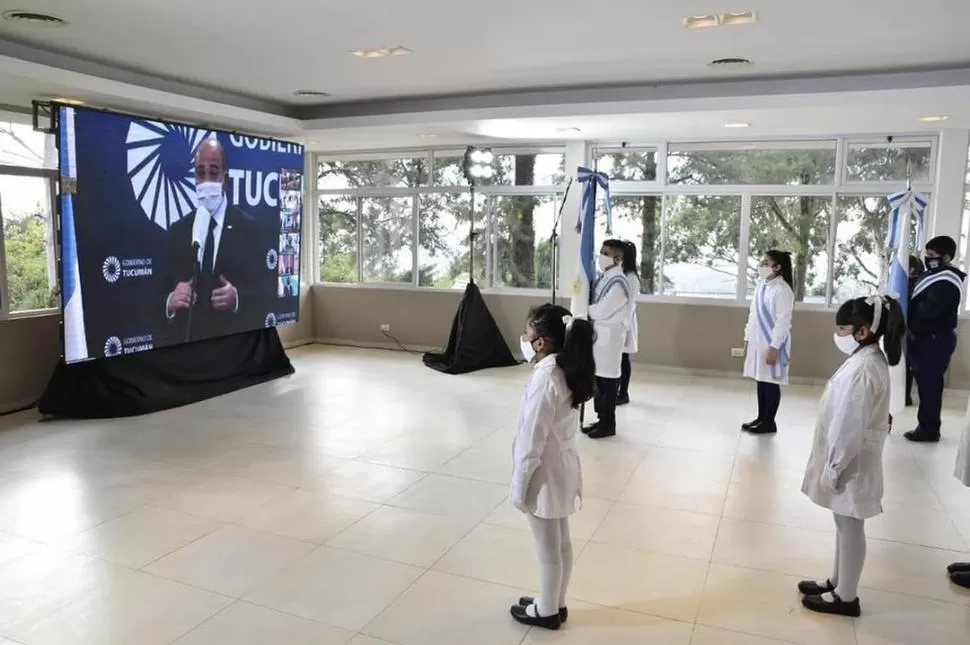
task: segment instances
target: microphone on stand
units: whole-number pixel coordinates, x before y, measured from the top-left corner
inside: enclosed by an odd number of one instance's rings
[[[192,262],[193,266],[192,279],[190,283],[191,287],[190,302],[186,327],[185,340],[186,343],[190,341],[193,313],[196,301],[198,277],[199,279],[200,265],[199,252],[202,247],[198,240],[193,240],[192,245]]]

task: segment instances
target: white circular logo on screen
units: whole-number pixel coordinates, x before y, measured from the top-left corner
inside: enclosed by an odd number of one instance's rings
[[[105,357],[114,357],[120,355],[122,351],[122,341],[117,337],[112,336],[106,340],[104,348]]]
[[[265,318],[265,327],[268,328],[276,326],[276,317],[274,313],[268,313]]]
[[[107,283],[115,283],[121,278],[121,264],[118,258],[114,256],[109,256],[104,261],[102,269],[103,277]]]
[[[133,193],[145,216],[165,231],[184,216],[194,212],[198,205],[195,189],[195,155],[200,145],[205,139],[216,136],[212,131],[185,126],[146,120],[133,120],[129,126],[126,139],[127,161],[127,171]]]
[[[278,265],[278,254],[277,250],[270,248],[266,255],[266,265],[269,270],[275,270]]]

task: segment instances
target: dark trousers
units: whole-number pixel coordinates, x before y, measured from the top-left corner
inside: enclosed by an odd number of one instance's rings
[[[594,401],[594,408],[598,416],[599,429],[616,430],[616,405],[618,393],[619,379],[615,378],[604,378],[596,376],[596,393]]]
[[[758,409],[758,421],[762,424],[771,426],[775,424],[776,415],[780,406],[781,394],[781,389],[779,384],[757,381],[757,387]]]
[[[621,360],[621,376],[619,380],[619,397],[628,397],[629,384],[631,379],[632,369],[630,354],[624,353]]]
[[[906,405],[912,405],[912,393],[914,382],[914,375],[911,363],[907,357],[906,381],[905,398]]]
[[[956,333],[951,331],[909,339],[908,358],[914,374],[919,394],[918,423],[917,432],[930,437],[939,437],[940,433],[942,401],[944,385],[944,377],[956,347]]]

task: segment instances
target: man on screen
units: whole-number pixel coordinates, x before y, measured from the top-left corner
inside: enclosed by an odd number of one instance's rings
[[[165,284],[165,319],[175,332],[174,341],[186,341],[239,332],[262,326],[257,304],[262,257],[257,243],[259,234],[255,221],[236,206],[230,204],[226,192],[228,173],[226,153],[217,139],[208,139],[199,146],[195,161],[196,190],[199,205],[194,214],[182,218],[170,228]]]

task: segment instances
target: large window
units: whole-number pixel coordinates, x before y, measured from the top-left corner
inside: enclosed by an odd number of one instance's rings
[[[846,174],[846,182],[901,182],[909,179],[915,183],[930,182],[933,162],[933,146],[931,141],[898,140],[891,142],[850,142],[847,147]]]
[[[736,299],[739,270],[741,217],[741,198],[736,196],[684,195],[669,195],[665,201],[663,267],[663,294],[678,296]]]
[[[814,185],[834,183],[836,163],[836,140],[819,142],[801,142],[729,144],[685,144],[673,145],[669,148],[667,162],[669,183],[683,185],[746,185],[750,184],[771,185]]]
[[[652,295],[661,293],[661,257],[662,245],[661,235],[663,198],[659,195],[623,195],[612,198],[612,237],[632,242],[636,245],[638,254],[637,261],[642,294]],[[605,218],[599,216],[596,237],[597,244],[601,244],[607,238]]]
[[[556,213],[557,202],[553,195],[500,195],[494,197],[491,203],[491,218],[493,233],[493,286],[520,288],[551,288],[552,263],[551,244],[551,235]]]
[[[31,126],[18,122],[0,121],[0,315],[53,308],[58,306],[54,235],[52,219],[56,172],[57,162],[56,153],[50,136],[33,131]]]
[[[471,238],[471,201],[469,193],[432,193],[420,195],[419,230],[419,286],[446,289],[464,289],[469,281]],[[484,283],[486,278],[487,239],[487,219],[485,210],[486,198],[477,193],[475,216],[475,249],[474,266],[475,280],[479,283]]]
[[[359,281],[357,224],[359,220],[358,211],[358,198],[336,195],[321,195],[319,201],[319,244],[320,280],[332,283],[355,283]]]

